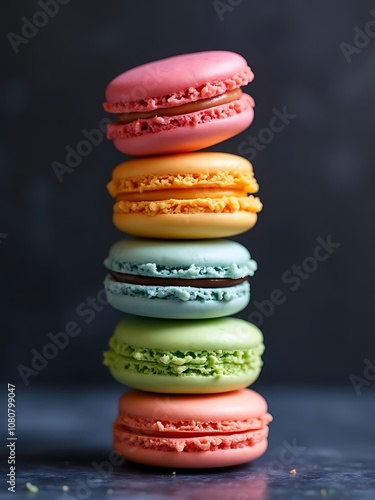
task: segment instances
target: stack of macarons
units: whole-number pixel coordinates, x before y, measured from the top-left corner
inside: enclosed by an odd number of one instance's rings
[[[245,247],[227,238],[247,231],[253,227],[262,208],[252,166],[246,159],[229,153],[202,152],[198,150],[217,144],[245,130],[252,123],[254,100],[240,89],[253,79],[253,73],[241,55],[224,51],[210,51],[176,56],[136,67],[116,77],[106,88],[105,110],[117,116],[108,128],[108,137],[121,152],[137,157],[119,164],[114,170],[107,189],[115,199],[113,221],[116,227],[131,236],[114,243],[104,263],[108,273],[105,279],[105,290],[110,304],[128,315],[115,328],[104,361],[114,378],[131,389],[120,398],[118,416],[114,424],[114,446],[119,453],[131,461],[149,465],[179,468],[205,468],[240,464],[258,458],[267,448],[268,423],[272,420],[263,397],[247,387],[256,380],[261,370],[264,347],[262,333],[255,325],[232,316],[244,309],[250,301],[250,281],[258,266]]]

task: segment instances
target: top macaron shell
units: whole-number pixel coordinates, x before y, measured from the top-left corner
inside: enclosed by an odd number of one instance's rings
[[[221,82],[247,70],[248,66],[246,61],[241,55],[227,51],[207,51],[195,53],[179,55],[141,65],[127,71],[119,75],[110,82],[106,89],[105,96],[107,100],[105,107],[107,111],[116,113],[151,110],[160,107],[170,107],[191,102],[197,88],[207,83],[217,82]],[[217,83],[217,89],[205,92],[205,97],[212,97],[219,94],[219,83]],[[157,99],[166,96],[173,96],[167,100],[157,105]],[[253,73],[249,72],[249,80],[253,80]],[[178,95],[187,92],[185,97]],[[221,83],[222,89],[227,86]],[[141,100],[147,101],[142,105]]]
[[[111,247],[109,256],[105,261],[105,266],[110,270],[127,273],[155,277],[182,278],[181,283],[183,283],[183,278],[196,279],[199,286],[199,277],[218,278],[232,277],[236,278],[254,274],[257,267],[256,262],[252,260],[249,252],[243,245],[231,240],[218,239],[194,241],[163,240],[133,238],[118,241]],[[131,269],[138,265],[137,271]]]
[[[235,53],[224,51],[211,51],[176,56],[138,66],[116,77],[108,86],[106,90],[107,102],[103,104],[106,111],[117,114],[146,112],[162,109],[176,107],[220,96],[249,83],[255,77],[243,57]],[[225,104],[216,105],[208,109],[189,111],[179,114],[177,110],[174,116],[156,116],[152,118],[136,120],[129,125],[121,123],[111,123],[108,128],[108,138],[113,139],[116,147],[124,153],[136,156],[143,156],[193,151],[214,145],[236,135],[246,129],[253,120],[254,100],[245,93],[241,97]]]
[[[192,425],[190,432],[199,430],[199,423],[214,422],[227,423],[228,427],[227,432],[234,430],[230,428],[230,423],[236,421],[249,421],[266,415],[268,411],[268,406],[264,398],[254,390],[248,389],[239,389],[239,390],[216,394],[208,394],[204,396],[195,394],[182,394],[171,396],[167,394],[143,392],[135,389],[123,395],[119,403],[120,414],[130,415],[155,422],[162,421],[175,424],[174,431],[184,433],[187,429],[179,428],[182,422],[191,421]],[[216,430],[218,434],[223,431]],[[167,427],[164,432],[169,432]]]

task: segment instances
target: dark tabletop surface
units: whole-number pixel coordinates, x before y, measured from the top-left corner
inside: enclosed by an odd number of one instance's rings
[[[369,386],[359,397],[353,389],[303,387],[297,388],[255,387],[267,400],[275,421],[270,425],[269,449],[265,455],[253,463],[229,468],[212,470],[168,470],[140,466],[126,462],[120,465],[113,464],[111,441],[111,425],[116,413],[118,399],[122,392],[121,386],[107,388],[66,388],[53,390],[30,388],[16,392],[16,494],[8,492],[5,478],[10,469],[5,458],[1,461],[2,479],[0,498],[16,498],[42,500],[54,498],[82,500],[86,499],[113,498],[160,500],[172,498],[185,499],[221,499],[248,500],[324,498],[335,499],[375,499],[375,391]],[[1,442],[6,444],[5,419],[1,417]],[[39,488],[37,493],[30,493],[25,486],[28,481]],[[2,444],[2,455],[7,447]]]

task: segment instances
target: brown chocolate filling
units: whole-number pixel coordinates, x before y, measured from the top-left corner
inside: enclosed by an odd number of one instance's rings
[[[202,99],[197,101],[169,108],[162,108],[148,112],[138,112],[124,113],[117,115],[117,122],[124,124],[126,124],[139,119],[147,119],[159,116],[173,116],[190,113],[206,109],[228,103],[241,98],[242,90],[238,88],[215,97],[206,99]]]
[[[242,278],[236,279],[227,278],[191,279],[167,278],[159,278],[128,274],[112,271],[110,271],[113,278],[117,281],[132,284],[156,286],[187,286],[203,288],[215,288],[235,286],[248,280],[248,276]]]

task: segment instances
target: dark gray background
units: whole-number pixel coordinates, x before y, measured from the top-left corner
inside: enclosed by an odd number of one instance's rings
[[[216,49],[235,50],[246,58],[257,76],[247,91],[256,99],[255,122],[246,132],[212,149],[238,154],[239,144],[268,126],[276,108],[297,115],[253,160],[264,208],[256,228],[236,239],[248,247],[260,268],[253,281],[253,299],[262,302],[277,288],[287,298],[261,326],[267,347],[261,383],[303,383],[350,384],[350,374],[362,375],[365,357],[375,364],[373,259],[374,171],[375,37],[369,38],[347,63],[339,43],[353,43],[356,25],[362,30],[372,18],[375,2],[348,0],[286,0],[240,1],[220,18],[213,2],[207,0],[114,2],[70,1],[15,54],[7,37],[9,32],[21,34],[23,16],[29,19],[41,8],[35,0],[4,3],[1,27],[3,64],[0,98],[3,132],[0,147],[1,205],[0,244],[3,353],[8,382],[23,385],[16,366],[31,366],[32,348],[41,351],[48,340],[47,334],[62,331],[68,321],[76,321],[82,331],[39,374],[29,377],[28,384],[114,384],[105,367],[101,366],[101,354],[121,313],[108,306],[85,317],[77,315],[77,306],[99,293],[104,275],[102,263],[110,245],[123,236],[111,225],[112,201],[105,188],[115,165],[125,158],[105,139],[60,183],[50,165],[54,161],[65,163],[66,145],[75,148],[84,137],[82,130],[95,129],[106,115],[102,108],[106,84],[119,73],[139,64],[180,53]],[[340,247],[292,292],[280,276],[313,254],[318,237],[326,239],[329,234]],[[240,316],[247,319],[256,309],[252,304]]]

